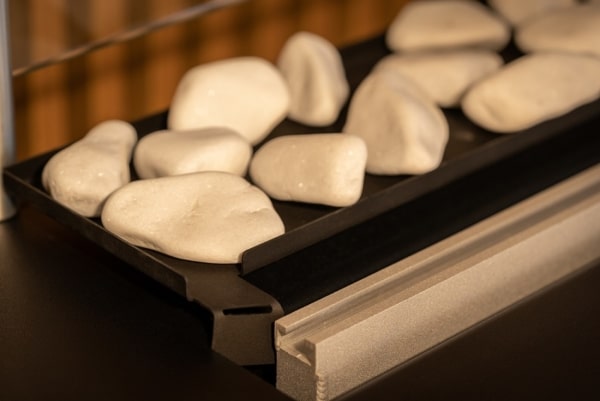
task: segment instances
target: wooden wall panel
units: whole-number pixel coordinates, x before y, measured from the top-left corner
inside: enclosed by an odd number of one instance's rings
[[[17,143],[17,159],[23,159],[62,146],[79,138],[97,123],[109,119],[133,120],[167,109],[179,79],[190,67],[215,60],[244,55],[254,55],[274,61],[286,39],[296,31],[305,30],[320,34],[340,47],[367,38],[383,31],[406,1],[398,0],[249,0],[243,4],[216,11],[194,20],[163,29],[131,41],[98,50],[81,57],[15,77],[14,82]],[[67,43],[78,43],[95,32],[109,32],[133,19],[161,15],[171,7],[175,8],[194,3],[194,0],[153,0],[137,1],[105,0],[18,0],[21,6],[11,14],[11,23],[19,24],[15,31],[22,35],[51,30],[53,42],[25,44],[18,39],[19,47],[16,52],[30,56]],[[76,21],[64,21],[65,15],[53,15],[52,7],[67,7],[70,11],[68,17]]]

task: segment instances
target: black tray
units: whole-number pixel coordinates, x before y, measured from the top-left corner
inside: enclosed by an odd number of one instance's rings
[[[450,136],[442,164],[438,169],[420,176],[382,176],[366,175],[362,197],[354,206],[338,208],[292,202],[272,201],[286,226],[286,233],[245,252],[240,265],[217,265],[180,260],[152,251],[130,245],[104,229],[98,219],[86,218],[76,214],[55,202],[44,190],[41,184],[41,172],[46,162],[56,151],[36,157],[6,168],[3,174],[7,192],[18,202],[28,202],[130,264],[137,269],[192,301],[197,302],[212,313],[214,319],[213,348],[240,364],[272,363],[271,323],[284,313],[279,301],[243,278],[248,275],[285,257],[289,257],[309,246],[409,202],[494,163],[531,148],[570,129],[600,116],[600,100],[574,110],[565,116],[544,123],[525,131],[508,135],[500,135],[489,132],[474,125],[457,109],[444,110],[450,126]],[[351,88],[355,89],[377,61],[389,53],[382,36],[341,50]],[[286,120],[273,130],[267,140],[279,135],[324,132],[340,132],[348,110],[344,108],[336,124],[316,129]],[[166,127],[167,111],[134,123],[140,136]],[[503,54],[507,60],[515,57],[516,53],[510,48]]]

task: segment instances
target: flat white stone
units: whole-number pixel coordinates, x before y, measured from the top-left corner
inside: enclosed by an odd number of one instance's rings
[[[345,133],[357,135],[365,140],[368,152],[366,171],[373,174],[383,175],[422,174],[437,168],[441,163],[449,134],[448,123],[441,109],[415,84],[406,77],[386,71],[375,71],[367,76],[357,89],[351,101],[346,124],[343,130]]]
[[[515,33],[515,43],[523,52],[556,51],[562,51],[588,54],[600,57],[600,4],[582,4],[580,5],[545,13],[535,18],[528,20],[519,26]]]
[[[560,116],[582,105],[597,99],[600,95],[600,59],[571,53],[532,53],[510,63],[495,73],[474,85],[463,98],[462,107],[466,115],[477,124],[489,130],[501,133],[510,133],[526,129],[549,119]]]
[[[503,60],[496,52],[480,49],[460,49],[456,50],[416,53],[398,53],[387,56],[376,65],[377,69],[387,69],[391,72],[404,75],[415,83],[433,100],[441,107],[453,107],[458,106],[463,95],[469,87],[480,79],[495,71],[503,65]]]
[[[168,119],[168,128],[172,130],[187,130],[218,126],[229,127],[242,135],[252,144],[257,144],[267,136],[273,128],[285,118],[289,109],[290,97],[287,85],[278,69],[268,61],[257,57],[237,57],[209,63],[192,68],[180,79],[171,104]]]
[[[560,9],[573,6],[577,4],[577,0],[493,0],[488,0],[488,5],[495,11],[501,15],[514,26],[516,26],[528,20],[528,19],[536,17],[548,11]]]
[[[253,152],[252,147],[248,141],[236,132],[226,127],[212,127],[203,129],[184,131],[172,131],[166,130],[154,132],[143,137],[139,140],[134,152],[133,160],[135,169],[138,175],[142,179],[204,171],[221,171],[244,176]]]
[[[386,40],[389,48],[397,52],[421,51],[426,50],[438,50],[463,47],[474,47],[498,50],[503,49],[510,39],[510,29],[509,24],[485,6],[477,2],[460,0],[421,0],[407,3],[400,11],[388,28],[386,35]]]
[[[323,37],[307,32],[298,32],[288,39],[282,49],[278,59],[277,64],[289,87],[291,98],[291,102],[288,117],[303,124],[314,126],[326,126],[335,122],[349,95],[349,85],[346,78],[344,67],[339,51],[328,41]]]
[[[132,151],[137,139],[136,131],[129,123],[117,120],[110,120],[101,123],[94,127],[82,138],[52,156],[44,167],[42,174],[42,185],[57,202],[81,215],[88,217],[99,216],[105,200],[111,193],[130,181],[130,174],[129,163]]]
[[[365,142],[357,136],[338,133],[320,134],[292,135],[277,137],[265,143],[256,153],[251,162],[249,171],[252,181],[273,198],[286,201],[294,201],[327,205],[339,207],[351,205],[358,201],[362,193],[367,155]]]
[[[206,263],[239,263],[244,251],[284,233],[284,226],[267,195],[240,176],[222,172],[202,172],[181,175],[134,181],[112,194],[106,202],[102,215],[102,223],[106,229],[134,245],[154,250],[177,258]]]

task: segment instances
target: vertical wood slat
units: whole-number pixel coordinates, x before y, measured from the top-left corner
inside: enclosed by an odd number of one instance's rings
[[[86,81],[86,90],[82,97],[88,120],[90,125],[94,124],[97,120],[114,118],[119,112],[127,107],[128,99],[125,92],[127,84],[123,69],[127,62],[129,56],[126,48],[122,46],[113,46],[103,51],[90,54],[80,68],[85,71]],[[105,29],[110,32],[116,30],[118,26],[126,25],[128,17],[127,2],[101,1],[92,1],[90,5],[89,13],[90,19],[90,31],[100,33]]]
[[[189,24],[167,28],[158,34],[154,34],[142,40],[144,53],[149,54],[154,61],[145,66],[141,66],[138,62],[130,63],[135,68],[139,68],[144,72],[140,74],[139,86],[131,88],[130,101],[135,102],[141,100],[137,93],[143,93],[144,102],[135,113],[139,115],[149,114],[165,108],[165,99],[170,99],[174,88],[187,68],[185,52],[181,44],[185,42],[187,37],[191,36]],[[147,2],[151,14],[164,15],[168,10],[167,5],[175,5],[181,8],[194,2],[187,0],[171,0],[167,3],[163,0],[152,0]]]
[[[62,146],[81,137],[94,125],[104,120],[114,118],[133,120],[167,109],[178,81],[188,68],[210,61],[242,55],[254,55],[274,61],[286,39],[297,30],[305,30],[320,34],[338,46],[354,42],[383,31],[393,16],[406,0],[376,0],[367,2],[360,0],[249,0],[243,4],[212,12],[206,16],[149,34],[142,38],[96,51],[88,55],[15,78],[14,83],[17,142],[17,159],[23,159]],[[165,10],[198,2],[193,0],[146,0],[142,2],[130,2],[119,0],[52,0],[15,0],[25,4],[26,18],[20,17],[33,35],[51,27],[55,41],[77,41],[88,31],[95,32],[107,30],[143,13],[152,16],[164,15]],[[29,52],[44,52],[43,46],[56,46],[56,43],[45,43],[33,41]],[[55,15],[57,9],[52,10],[52,5],[66,7],[71,15]],[[70,23],[67,18],[75,19],[79,25]]]
[[[68,70],[62,65],[57,65],[45,70],[43,74],[32,74],[25,82],[27,109],[27,119],[17,119],[17,122],[25,122],[27,133],[24,139],[17,125],[17,145],[18,155],[21,150],[21,140],[25,139],[25,146],[29,147],[33,145],[45,148],[69,139],[64,133],[51,128],[55,127],[66,126],[68,122],[68,97],[62,90],[66,87]],[[30,19],[28,35],[29,35],[29,58],[34,59],[43,58],[46,54],[58,52],[68,40],[68,22],[64,14],[56,11],[56,7],[64,8],[67,4],[67,0],[58,0],[46,3],[34,0],[28,0],[26,12]],[[21,112],[21,105],[18,101],[15,106],[16,113]],[[53,32],[53,36],[48,36],[46,32]]]

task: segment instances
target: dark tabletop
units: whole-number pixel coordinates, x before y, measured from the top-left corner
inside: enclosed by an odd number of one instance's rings
[[[209,319],[203,311],[137,272],[114,257],[31,208],[22,207],[17,217],[0,225],[0,400],[219,400],[240,399],[275,400],[287,398],[274,389],[270,369],[248,369],[234,364],[209,349]],[[345,400],[447,399],[582,399],[598,393],[597,379],[600,375],[600,267],[598,263],[534,296],[377,380],[346,396]]]
[[[203,311],[133,270],[119,260],[30,208],[24,207],[16,218],[0,224],[0,401],[37,400],[170,400],[287,399],[262,378],[214,353],[209,348],[209,322]]]

